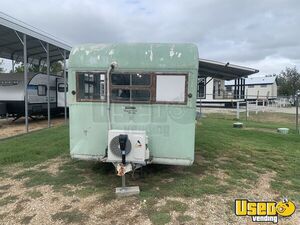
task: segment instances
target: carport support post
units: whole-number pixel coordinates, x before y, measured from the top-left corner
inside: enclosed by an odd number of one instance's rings
[[[240,115],[239,117],[240,109],[240,105],[238,101],[237,102],[237,106],[236,110],[237,116],[236,114],[238,121],[240,117]]]
[[[256,114],[258,114],[258,100],[256,100],[255,104],[256,102]]]
[[[199,106],[200,114],[200,119],[202,116],[202,105],[201,96],[199,100],[199,104],[200,108]]]
[[[48,77],[47,86],[47,105],[48,113],[47,111],[48,121],[48,127],[49,129],[51,125],[50,110],[50,65],[49,48],[49,44],[48,42],[46,46],[47,54],[47,79]]]
[[[64,74],[63,73],[64,79],[64,109],[65,123],[67,123],[67,101],[66,86],[67,85],[66,78],[66,50],[64,50]]]
[[[297,93],[296,96],[296,130],[298,134],[300,134],[299,125],[299,93]]]
[[[249,108],[248,101],[248,89],[246,92],[246,99],[245,97],[246,103],[246,120],[248,120],[249,114],[249,110],[248,106]]]
[[[27,56],[27,37],[25,33],[23,36],[23,45],[24,57],[23,61],[24,67],[24,88],[25,106],[25,125],[26,133],[28,133],[28,93],[27,89],[28,77],[28,73]]]
[[[12,60],[12,73],[16,72],[15,71],[15,62],[13,58]]]

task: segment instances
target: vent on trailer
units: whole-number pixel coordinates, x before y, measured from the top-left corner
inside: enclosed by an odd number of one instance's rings
[[[126,158],[126,162],[130,163],[145,164],[146,164],[146,162],[149,158],[149,151],[147,147],[148,145],[148,139],[145,131],[140,131],[118,130],[110,130],[108,134],[108,156],[107,161],[110,162],[122,162],[122,152],[121,152],[119,139],[120,135],[127,135],[128,137],[126,143],[125,152]]]

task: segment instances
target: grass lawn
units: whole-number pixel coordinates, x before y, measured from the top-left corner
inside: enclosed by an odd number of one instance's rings
[[[250,194],[258,188],[259,181],[264,174],[271,174],[269,181],[270,186],[264,192],[273,192],[276,198],[287,197],[300,204],[300,136],[293,132],[287,135],[276,134],[276,129],[280,124],[248,121],[244,121],[246,127],[242,129],[232,128],[233,119],[213,115],[209,115],[197,124],[195,144],[196,148],[195,163],[189,167],[181,167],[154,165],[149,166],[144,170],[143,177],[138,174],[133,178],[128,174],[128,185],[139,185],[141,190],[140,196],[132,201],[142,202],[141,210],[142,214],[147,216],[153,224],[164,224],[170,222],[175,215],[177,221],[186,222],[192,221],[200,223],[202,218],[195,218],[189,213],[189,203],[184,199],[201,199],[207,196],[223,197],[228,199],[223,203],[228,205],[228,212],[232,213],[232,204],[235,197],[256,198]],[[35,189],[45,185],[50,185],[55,192],[68,196],[77,196],[81,198],[97,195],[102,203],[108,203],[114,200],[114,187],[120,186],[120,178],[115,175],[114,168],[109,164],[102,164],[91,162],[73,161],[69,159],[68,128],[63,126],[35,132],[25,135],[0,141],[0,169],[1,175],[17,181],[21,181],[29,190],[25,194],[33,199],[39,199],[43,193]],[[66,218],[66,223],[75,220],[79,223],[87,219],[88,215],[66,206],[66,210],[59,211],[51,216],[53,220]],[[62,158],[64,162],[59,164],[57,172],[52,173],[46,169],[52,165],[45,164],[49,159]],[[9,204],[18,200],[18,196],[6,196],[4,189],[2,197],[0,185],[0,207]],[[24,168],[16,172],[10,172],[13,167]],[[268,200],[280,200],[278,199],[264,199]],[[163,199],[164,204],[160,204]]]

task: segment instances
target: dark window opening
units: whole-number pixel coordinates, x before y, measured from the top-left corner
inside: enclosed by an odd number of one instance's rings
[[[150,91],[148,90],[133,90],[131,91],[132,101],[150,101]]]
[[[134,85],[149,86],[151,83],[151,79],[150,75],[146,74],[132,74],[132,85]]]
[[[64,83],[59,83],[58,86],[58,92],[64,92]],[[66,83],[66,92],[68,92],[68,86]]]
[[[78,85],[77,86],[77,91],[78,95],[77,96],[79,101],[104,101],[106,97],[105,88],[105,74],[103,73],[94,73],[90,72],[88,73],[78,73],[77,78]],[[64,87],[61,88],[64,89]]]
[[[130,85],[130,79],[131,75],[129,74],[113,74],[112,73],[111,78],[112,85]]]
[[[198,98],[205,98],[206,96],[206,78],[202,77],[198,77]]]
[[[111,97],[113,101],[126,102],[150,102],[151,100],[151,75],[149,74],[138,74],[140,73],[132,74],[116,74],[116,73],[111,75],[111,82],[112,86]],[[122,86],[124,87],[119,87]]]
[[[111,95],[112,100],[123,101],[130,101],[130,90],[122,89],[113,89],[112,92],[112,97]]]

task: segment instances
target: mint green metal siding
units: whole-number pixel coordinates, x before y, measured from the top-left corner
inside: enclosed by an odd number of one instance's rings
[[[68,98],[70,110],[70,141],[71,155],[76,158],[89,159],[100,159],[104,157],[107,144],[108,125],[107,120],[107,104],[96,102],[76,102],[76,96],[71,94],[72,90],[76,90],[76,71],[106,71],[112,62],[117,62],[118,65],[115,71],[128,72],[135,72],[184,73],[188,74],[188,93],[192,93],[192,98],[187,98],[187,105],[159,104],[138,104],[112,103],[111,107],[112,129],[129,130],[146,130],[149,140],[149,149],[154,163],[188,165],[192,163],[194,158],[195,119],[198,66],[198,51],[196,46],[192,44],[125,44],[97,45],[90,44],[74,47],[70,55],[69,64],[69,93]],[[133,104],[136,108],[136,114],[130,114],[124,111],[125,106],[129,106]]]

